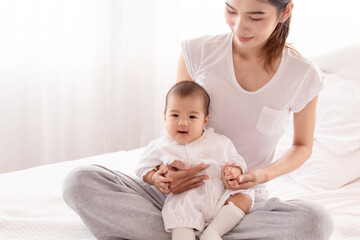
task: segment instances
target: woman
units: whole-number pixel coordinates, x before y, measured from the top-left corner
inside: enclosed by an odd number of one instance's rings
[[[232,231],[225,235],[222,239],[328,239],[333,227],[331,218],[321,206],[303,201],[292,201],[282,202],[275,198],[268,199],[263,183],[294,170],[303,164],[311,156],[315,123],[317,96],[323,85],[323,80],[315,65],[284,45],[288,34],[293,4],[290,0],[227,0],[225,7],[225,19],[231,30],[231,33],[214,36],[207,36],[183,42],[178,68],[178,81],[191,79],[197,82],[207,90],[211,98],[209,126],[230,138],[247,163],[249,171],[240,177],[235,184],[240,189],[255,188],[255,206]],[[160,211],[167,192],[179,193],[200,185],[208,178],[203,175],[197,176],[206,166],[200,165],[191,168],[175,161],[170,167],[162,166],[160,170],[164,177],[173,178],[169,190],[161,189],[157,190],[117,172],[94,166],[76,170],[68,176],[64,186],[64,197],[67,202],[79,215],[95,236],[100,239],[170,239],[170,235],[165,233]],[[272,161],[277,142],[285,130],[290,112],[294,115],[294,135],[292,147],[280,158]]]

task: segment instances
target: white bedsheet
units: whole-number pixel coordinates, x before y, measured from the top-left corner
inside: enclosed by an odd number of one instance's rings
[[[63,200],[61,194],[61,185],[67,173],[74,168],[81,165],[93,163],[101,164],[110,168],[120,170],[131,174],[136,166],[136,162],[130,159],[136,159],[141,150],[125,152],[118,152],[67,162],[43,166],[4,174],[0,174],[0,240],[57,240],[86,240],[95,239],[81,221],[77,214],[70,209]]]
[[[0,174],[0,240],[14,239],[18,240],[41,239],[54,240],[95,239],[83,224],[79,218],[64,202],[61,195],[61,185],[66,174],[75,167],[85,164],[95,163],[133,175],[138,157],[143,149],[137,149],[132,151],[111,153],[79,160],[43,166],[15,172]],[[327,208],[334,218],[336,226],[331,240],[360,239],[360,178],[353,182],[337,190],[314,193],[301,186],[289,177],[285,176],[268,183],[271,194],[284,200],[296,198],[311,200],[321,204]]]
[[[290,177],[286,175],[272,181],[267,184],[271,196],[280,198],[282,200],[301,199],[313,201],[325,207],[332,216],[335,224],[334,232],[330,239],[333,240],[360,240],[360,178],[338,189],[319,192],[313,192],[298,184]]]

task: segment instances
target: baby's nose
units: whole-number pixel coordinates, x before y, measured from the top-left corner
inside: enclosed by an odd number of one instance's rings
[[[187,126],[188,124],[187,120],[183,119],[181,120],[180,120],[178,124],[181,126]]]

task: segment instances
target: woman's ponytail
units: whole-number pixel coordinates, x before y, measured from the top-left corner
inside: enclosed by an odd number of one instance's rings
[[[286,45],[286,40],[289,34],[291,18],[291,16],[289,16],[285,22],[279,22],[277,25],[275,29],[265,44],[263,48],[265,52],[265,56],[264,67],[266,71],[270,70],[271,72],[273,65],[274,61],[280,56],[281,56],[283,50]],[[282,1],[270,0],[270,2],[274,4],[280,11],[285,9],[287,4],[291,1]]]

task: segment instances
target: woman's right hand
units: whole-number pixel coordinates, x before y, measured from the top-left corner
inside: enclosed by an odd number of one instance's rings
[[[209,178],[207,175],[201,175],[197,176],[199,173],[209,167],[209,166],[203,163],[197,165],[192,167],[178,160],[176,160],[170,164],[166,165],[160,165],[160,169],[167,169],[165,176],[166,178],[170,178],[173,180],[169,184],[169,188],[172,193],[176,194],[181,193],[193,188],[203,185],[204,183],[203,181]]]

